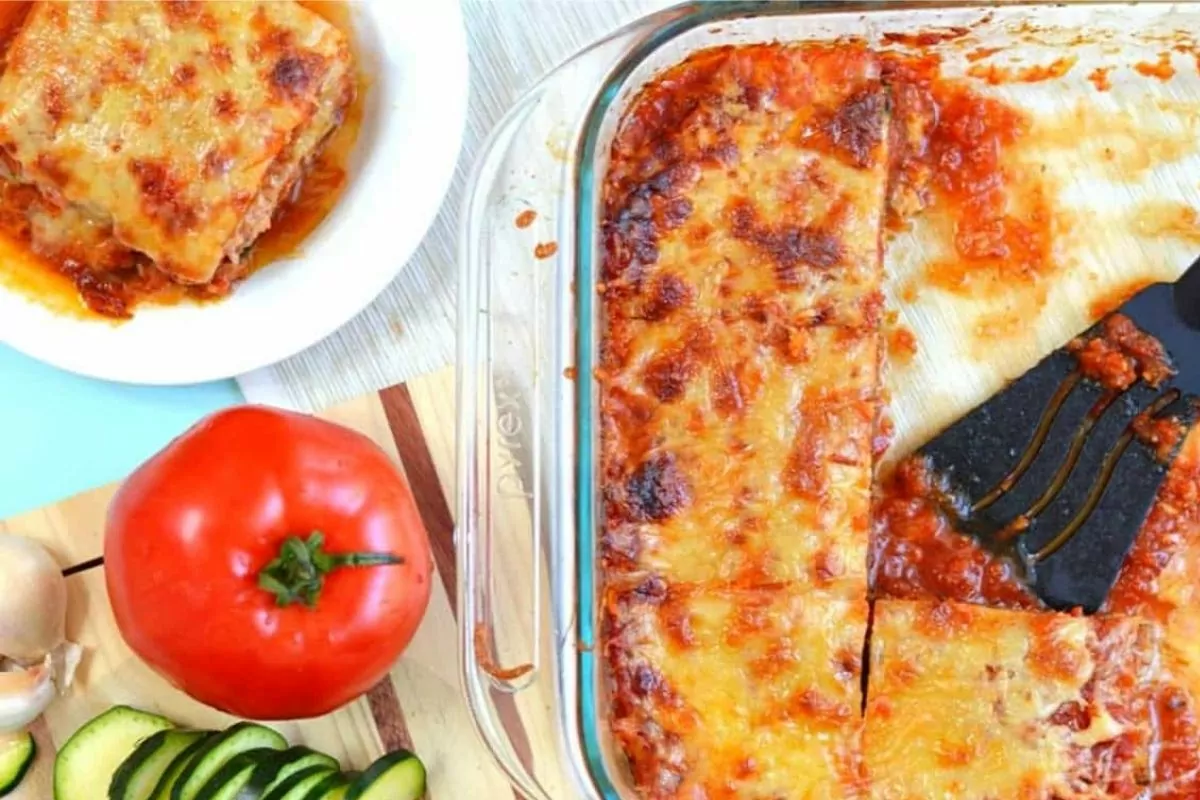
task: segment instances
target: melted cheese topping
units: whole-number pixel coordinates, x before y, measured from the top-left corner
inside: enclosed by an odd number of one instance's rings
[[[859,796],[864,783],[859,764],[861,652],[867,617],[866,597],[857,592],[826,593],[789,586],[766,589],[668,588],[663,595],[634,590],[614,596],[614,674],[618,701],[614,730],[632,755],[638,784],[651,797],[840,798]]]
[[[650,797],[844,797],[856,784],[858,679],[848,660],[861,651],[865,634],[866,562],[874,433],[879,407],[881,228],[887,170],[885,98],[876,57],[856,43],[730,47],[699,52],[648,85],[632,105],[616,137],[605,188],[604,335],[600,369],[607,595],[606,644],[615,685],[614,724],[642,793]],[[690,635],[670,639],[661,616],[681,603]],[[746,604],[764,610],[730,637],[730,616],[744,616]],[[766,658],[780,669],[755,667]]]
[[[36,185],[44,196],[37,227],[43,248],[58,251],[100,226],[126,247],[144,254],[178,281],[208,283],[223,260],[232,258],[270,223],[270,214],[352,97],[349,44],[342,33],[314,13],[292,2],[157,3],[137,1],[109,3],[37,3],[12,43],[0,81],[0,145],[15,179]]]
[[[686,63],[676,71],[712,70],[693,91],[708,102],[676,127],[658,132],[682,151],[677,157],[647,158],[644,151],[666,150],[648,138],[640,106],[614,146],[614,162],[606,191],[609,244],[604,290],[607,325],[600,372],[609,524],[604,537],[610,568],[654,571],[678,580],[794,580],[817,584],[864,577],[873,422],[877,413],[881,268],[878,235],[885,181],[882,90],[872,56],[846,47],[839,68],[850,73],[850,82],[833,90],[815,87],[802,115],[768,95],[786,77],[805,83],[807,58],[831,58],[829,50],[794,47],[729,49],[700,55],[701,65]],[[837,117],[848,99],[864,93],[881,101],[860,124],[873,143],[864,168],[818,150],[817,116]],[[758,108],[736,93],[757,95]],[[670,75],[661,82],[679,90]]]
[[[1156,634],[1152,626],[1132,618],[1088,618],[1049,613],[1030,613],[928,601],[879,600],[875,602],[864,757],[871,780],[871,797],[882,800],[991,800],[998,798],[1057,798],[1061,800],[1145,797],[1150,780],[1151,684],[1157,677]]]

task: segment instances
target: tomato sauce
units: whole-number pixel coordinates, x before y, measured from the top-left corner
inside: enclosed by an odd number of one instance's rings
[[[1160,688],[1154,703],[1161,744],[1154,762],[1155,786],[1171,786],[1171,789],[1157,789],[1152,796],[1157,800],[1195,800],[1200,790],[1200,728],[1194,703],[1188,691],[1176,685],[1167,684]]]
[[[1173,374],[1167,355],[1160,342],[1138,329],[1128,317],[1115,313],[1102,323],[1100,335],[1088,338],[1078,338],[1067,344],[1067,350],[1075,356],[1083,375],[1109,389],[1125,390],[1140,378],[1152,386],[1159,385]]]
[[[1116,288],[1092,301],[1089,307],[1090,316],[1094,320],[1098,320],[1118,309],[1126,302],[1149,284],[1148,280],[1136,280]]]
[[[993,85],[999,85],[1009,83],[1037,83],[1060,78],[1068,74],[1078,60],[1073,57],[1062,57],[1048,64],[1022,67],[1008,67],[991,64],[973,64],[966,73],[972,77],[981,79]]]
[[[1187,550],[1200,535],[1200,458],[1196,458],[1194,452],[1184,452],[1174,463],[1168,473],[1155,504],[1137,538],[1108,600],[1107,611],[1138,614],[1163,622],[1174,608],[1174,604],[1160,598],[1160,577],[1164,569]],[[1184,450],[1199,449],[1187,443]],[[1192,437],[1200,437],[1200,432],[1192,432]]]
[[[1172,57],[1170,52],[1163,51],[1156,62],[1139,62],[1134,67],[1135,71],[1144,76],[1157,78],[1164,81],[1169,80],[1175,75],[1176,71],[1172,63]]]
[[[1088,79],[1095,87],[1097,91],[1104,92],[1110,90],[1112,85],[1110,79],[1111,67],[1098,67],[1088,74]]]
[[[924,460],[918,456],[904,460],[882,485],[875,506],[870,557],[870,571],[874,595],[878,597],[909,598],[933,598],[1008,608],[1039,608],[1041,603],[1020,582],[1015,566],[1006,559],[988,551],[971,538],[955,531],[952,522],[941,509],[940,497],[945,494]]]
[[[918,350],[918,341],[912,330],[895,321],[889,325],[887,336],[887,357],[890,363],[908,364],[916,357]]]
[[[1036,172],[1013,162],[1011,156],[1032,125],[1026,113],[979,91],[968,82],[943,78],[938,57],[884,53],[884,81],[892,87],[893,108],[892,143],[893,162],[889,182],[889,223],[897,229],[918,213],[948,230],[953,256],[929,263],[920,282],[959,294],[975,294],[1034,282],[1057,269],[1053,251],[1055,222],[1049,188]]]
[[[956,26],[943,29],[933,29],[911,33],[901,33],[891,32],[882,34],[882,42],[889,44],[898,44],[913,47],[927,47],[962,38],[970,35],[970,29],[964,27]]]

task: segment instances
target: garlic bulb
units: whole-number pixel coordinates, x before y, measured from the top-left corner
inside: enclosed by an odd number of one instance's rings
[[[0,735],[22,730],[43,712],[57,692],[63,692],[70,685],[81,655],[81,647],[65,641],[67,595],[66,584],[58,565],[43,547],[32,539],[0,533]]]
[[[51,555],[37,541],[21,536],[0,534],[0,656],[23,663],[37,663],[64,641],[67,600],[66,584],[60,568]]]

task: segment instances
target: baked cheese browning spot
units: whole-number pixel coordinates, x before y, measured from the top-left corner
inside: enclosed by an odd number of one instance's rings
[[[36,3],[11,43],[0,80],[0,140],[13,180],[36,187],[54,209],[71,209],[69,214],[47,214],[32,230],[34,250],[69,270],[118,271],[91,282],[125,285],[130,303],[148,283],[142,276],[156,269],[177,283],[206,285],[209,292],[227,289],[244,271],[244,251],[269,227],[276,212],[307,171],[327,137],[339,124],[356,91],[348,38],[335,27],[295,2],[201,2],[183,6],[139,0],[112,4]],[[102,229],[130,256],[120,267],[87,259],[88,247],[59,248],[73,239],[85,239]],[[51,232],[48,220],[76,227]]]
[[[848,159],[854,166],[865,168],[870,166],[882,139],[884,130],[886,95],[873,87],[868,87],[850,98],[825,119],[818,123],[818,130],[829,139],[832,151]]]
[[[142,214],[162,225],[170,236],[180,236],[195,228],[200,221],[200,209],[185,200],[186,184],[178,177],[171,173],[169,165],[160,161],[146,161],[136,159],[129,161],[128,168],[135,180],[142,199]]]
[[[606,595],[607,655],[614,679],[612,730],[625,751],[642,794],[650,798],[701,797],[807,797],[836,798],[860,796],[863,785],[859,756],[860,653],[868,607],[858,591],[810,592],[791,585],[746,589],[674,584],[664,590],[610,583]]]
[[[1155,683],[1158,677],[1158,644],[1155,626],[1132,617],[1091,618],[1046,612],[1012,611],[930,601],[878,600],[875,605],[871,650],[871,677],[863,746],[873,799],[883,800],[948,797],[964,800],[1025,797],[1094,800],[1144,797],[1149,783]]]
[[[658,454],[637,467],[627,482],[625,496],[619,501],[629,512],[633,519],[640,521],[664,521],[683,507],[690,499],[685,477],[681,475],[674,459],[670,454]]]
[[[866,633],[866,556],[875,422],[878,418],[882,268],[879,244],[887,177],[887,111],[877,60],[860,42],[754,46],[702,50],[649,83],[631,104],[615,136],[603,197],[602,338],[598,370],[604,515],[601,542],[606,605],[603,642],[613,684],[613,728],[644,797],[850,797],[863,791],[859,742],[862,644]]]

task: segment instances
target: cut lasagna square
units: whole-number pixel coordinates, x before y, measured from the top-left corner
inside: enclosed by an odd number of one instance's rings
[[[993,800],[997,798],[1068,798],[1078,800],[1148,797],[1152,779],[1151,756],[1154,733],[1152,706],[1158,672],[1158,628],[1132,617],[1086,617],[1046,612],[1011,611],[949,602],[878,600],[874,609],[864,750],[874,800]]]
[[[341,118],[354,93],[352,60],[346,36],[318,15],[293,2],[36,2],[10,45],[0,77],[0,153],[8,179],[37,188],[39,196],[29,209],[35,248],[47,256],[110,269],[122,250],[142,255],[178,283],[209,283],[223,263],[237,263],[244,249],[271,225],[272,215]]]
[[[722,47],[701,51],[651,81],[631,104],[615,138],[604,189],[603,326],[599,369],[603,491],[604,645],[613,696],[611,721],[641,795],[648,798],[836,799],[862,796],[860,663],[867,619],[866,557],[880,377],[882,296],[881,230],[887,174],[887,112],[878,59],[858,41]]]
[[[604,194],[604,336],[600,358],[606,568],[614,573],[652,573],[681,582],[794,582],[823,589],[844,582],[865,586],[873,441],[878,413],[882,268],[880,238],[887,174],[887,111],[877,58],[860,43],[730,46],[699,52],[655,80],[634,101],[615,139]]]
[[[607,647],[614,680],[613,731],[628,754],[635,779],[647,797],[809,798],[819,800],[861,796],[861,663],[868,608],[862,592],[818,592],[789,586],[755,589],[717,589],[695,586],[671,586],[653,580],[637,585],[610,588],[606,610],[611,633]]]

